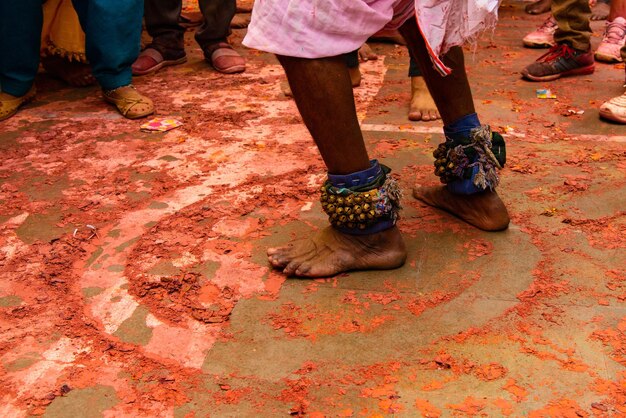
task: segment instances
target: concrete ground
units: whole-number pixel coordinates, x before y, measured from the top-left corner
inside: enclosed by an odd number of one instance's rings
[[[249,69],[241,75],[220,75],[206,65],[188,33],[189,63],[135,80],[138,88],[155,99],[159,115],[179,118],[185,125],[167,133],[141,133],[141,121],[127,121],[101,100],[97,88],[75,89],[40,74],[37,100],[0,126],[0,351],[0,416],[90,417],[137,416],[163,417],[324,416],[455,416],[604,417],[626,415],[626,128],[597,119],[601,102],[623,92],[624,65],[597,64],[596,74],[546,83],[522,82],[517,72],[543,52],[521,48],[521,37],[546,17],[523,14],[521,2],[502,5],[500,26],[465,51],[479,115],[494,129],[507,134],[509,156],[499,191],[510,211],[513,221],[507,232],[484,233],[410,198],[413,184],[434,184],[431,152],[442,139],[439,123],[410,123],[406,118],[409,96],[408,55],[403,47],[372,43],[380,59],[362,64],[363,84],[354,92],[370,154],[393,168],[405,191],[403,219],[399,223],[410,250],[406,266],[392,271],[350,273],[327,279],[305,280],[287,278],[268,267],[264,248],[308,235],[327,225],[317,200],[325,169],[292,101],[282,93],[286,78],[272,55],[246,49]],[[537,88],[551,88],[558,98],[549,100],[535,98]],[[231,39],[239,47],[244,30],[237,30]],[[597,45],[603,23],[595,23]]]

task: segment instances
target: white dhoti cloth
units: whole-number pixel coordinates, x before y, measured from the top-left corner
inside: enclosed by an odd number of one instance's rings
[[[425,40],[435,68],[443,74],[451,72],[438,58],[452,47],[459,45],[474,37],[482,30],[496,25],[499,0],[256,0],[247,34],[243,42],[245,46],[281,55],[305,58],[318,58],[338,55],[356,50],[371,36],[382,29],[398,29],[407,19],[415,17]]]

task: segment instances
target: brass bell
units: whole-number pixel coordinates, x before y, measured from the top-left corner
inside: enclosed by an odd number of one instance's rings
[[[352,207],[348,206],[345,206],[344,208],[344,212],[347,216],[348,215],[352,213]]]
[[[336,208],[336,213],[340,215],[343,213],[344,209],[344,208],[340,206]]]
[[[358,215],[358,219],[362,221],[366,220],[367,219],[367,215],[365,213],[361,213]]]
[[[352,205],[354,202],[354,195],[350,194],[352,195],[348,195],[345,199],[345,203],[348,205]]]
[[[358,226],[358,228],[362,230],[366,228],[366,224],[362,223],[361,222]]]
[[[320,196],[320,200],[323,202],[326,202],[328,199],[328,195],[325,193]]]
[[[354,213],[359,214],[363,213],[362,212],[362,207],[359,205],[355,205],[353,208]]]
[[[327,205],[326,210],[326,211],[330,213],[334,213],[336,210],[336,206],[333,204],[331,203]]]
[[[347,216],[343,215],[342,215],[340,216],[339,216],[338,220],[343,223],[347,221]]]
[[[336,201],[338,205],[343,205],[344,203],[344,198],[342,197],[338,197]]]
[[[449,164],[448,162],[447,168],[449,169],[453,169],[455,166],[456,165],[452,162],[450,162]]]
[[[355,224],[351,222],[350,222],[345,225],[349,228],[354,228],[355,226]]]
[[[334,195],[330,195],[328,199],[329,202],[335,202],[336,200],[336,196]]]
[[[362,196],[358,195],[357,194],[354,198],[354,202],[358,204],[360,204],[364,201],[363,200]]]
[[[362,208],[364,211],[368,211],[370,209],[371,205],[368,203],[364,203],[366,204],[363,204]]]
[[[350,221],[354,221],[356,218],[354,214],[349,214],[348,216],[348,220]]]

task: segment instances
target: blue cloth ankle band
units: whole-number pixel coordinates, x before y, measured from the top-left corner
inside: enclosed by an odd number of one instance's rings
[[[471,114],[467,115],[460,118],[448,125],[444,126],[444,133],[447,139],[455,141],[461,140],[469,137],[472,130],[481,126],[479,119],[476,113]]]
[[[384,173],[383,172],[378,160],[374,159],[370,161],[370,168],[358,172],[342,175],[328,174],[328,179],[333,186],[339,188],[349,188],[361,186],[371,183]]]

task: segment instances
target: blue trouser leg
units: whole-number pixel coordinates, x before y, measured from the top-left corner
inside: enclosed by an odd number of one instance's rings
[[[140,52],[141,22],[143,14],[143,0],[72,0],[86,37],[86,55],[92,67],[92,73],[104,90],[112,90],[130,84],[132,80],[132,73],[131,66]]]
[[[33,84],[39,67],[40,42],[43,19],[42,0],[0,0],[0,89],[4,92],[14,96],[23,96],[29,91]]]

